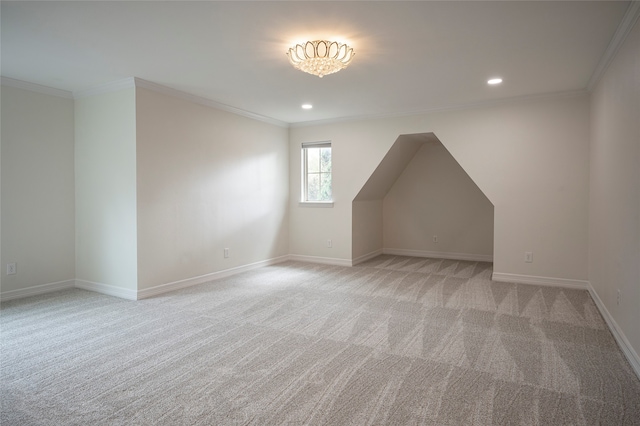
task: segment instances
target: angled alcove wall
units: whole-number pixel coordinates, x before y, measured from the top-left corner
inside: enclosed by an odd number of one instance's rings
[[[493,205],[444,146],[433,133],[400,135],[353,201],[352,208],[353,263],[357,263],[380,252],[418,256],[491,261],[493,252]]]

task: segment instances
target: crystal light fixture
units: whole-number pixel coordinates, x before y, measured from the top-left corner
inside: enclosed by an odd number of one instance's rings
[[[320,77],[337,72],[345,68],[349,65],[355,54],[352,48],[345,44],[334,41],[320,40],[308,41],[303,44],[297,44],[289,49],[287,54],[292,65],[297,69]]]

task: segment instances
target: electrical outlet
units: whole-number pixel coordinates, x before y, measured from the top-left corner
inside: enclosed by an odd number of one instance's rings
[[[436,235],[433,236],[433,241],[434,243],[438,243],[438,236]]]
[[[332,241],[333,240],[329,239],[327,241],[327,246],[328,248],[332,248]]]
[[[8,275],[12,275],[17,274],[17,265],[14,261],[13,263],[9,263],[7,264],[6,273]]]
[[[621,295],[619,288],[617,291],[617,303],[618,307],[620,305]]]
[[[229,258],[229,248],[224,248],[224,258]]]
[[[531,252],[525,252],[525,262],[528,263],[532,263],[533,261],[533,253]]]

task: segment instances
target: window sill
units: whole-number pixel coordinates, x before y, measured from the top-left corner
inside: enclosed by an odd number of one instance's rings
[[[299,207],[304,207],[323,208],[333,208],[334,204],[333,201],[329,201],[331,202],[299,202]]]

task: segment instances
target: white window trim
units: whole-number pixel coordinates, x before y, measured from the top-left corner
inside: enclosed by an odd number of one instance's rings
[[[332,147],[331,141],[320,141],[318,142],[305,142],[301,144],[301,173],[302,177],[301,182],[301,200],[298,205],[301,207],[307,207],[330,208],[334,207],[334,200],[326,201],[306,201],[307,180],[306,165],[306,153],[305,148],[311,148]]]
[[[301,201],[298,203],[300,207],[308,207],[327,208],[333,208],[334,206],[334,201],[316,202],[318,201]]]

